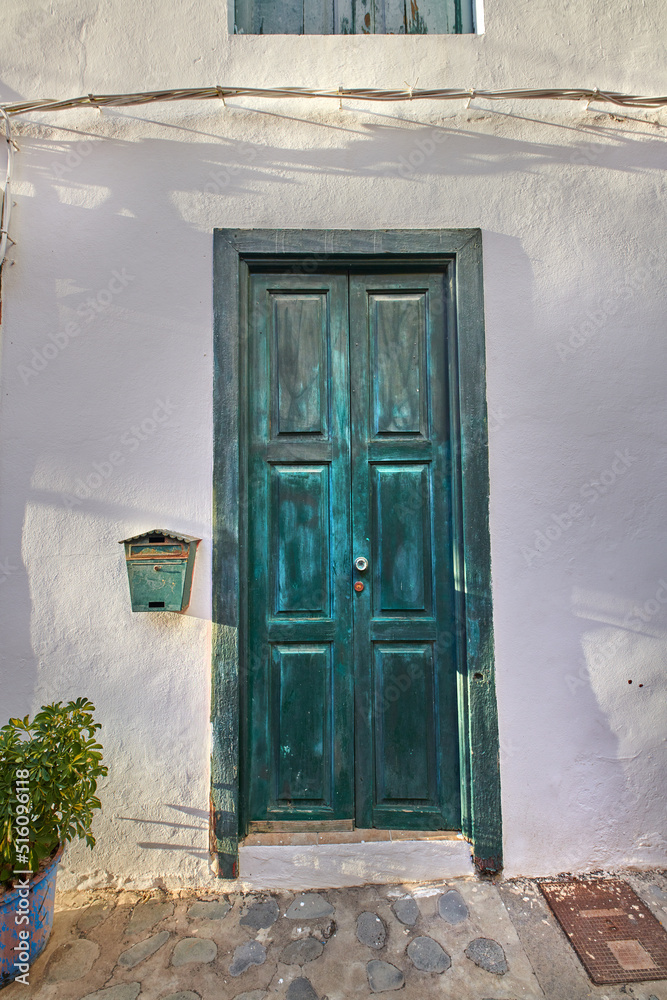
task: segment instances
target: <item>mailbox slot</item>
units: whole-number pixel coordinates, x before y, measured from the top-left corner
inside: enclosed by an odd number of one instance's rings
[[[152,544],[134,545],[130,546],[130,554],[129,558],[151,558],[155,557],[164,558],[187,558],[188,554],[188,550],[186,546],[166,543],[164,544]]]

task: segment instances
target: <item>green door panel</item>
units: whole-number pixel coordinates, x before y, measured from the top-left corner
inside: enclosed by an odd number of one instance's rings
[[[249,431],[248,507],[248,788],[250,820],[321,820],[347,818],[353,815],[353,683],[350,648],[351,638],[349,567],[349,414],[347,276],[253,275],[250,284],[248,364]]]
[[[422,292],[403,294],[383,294],[369,291],[367,303],[370,343],[370,369],[372,393],[371,432],[373,437],[387,437],[399,434],[415,434],[428,439],[428,398],[425,348],[426,296]]]
[[[271,546],[273,558],[270,567],[270,581],[273,593],[273,612],[274,616],[300,614],[322,616],[330,616],[330,564],[331,542],[329,527],[330,513],[330,464],[316,466],[270,465],[270,510],[272,533]]]
[[[451,640],[454,611],[451,475],[446,459],[449,441],[448,371],[445,286],[443,273],[381,276],[352,275],[350,279],[352,500],[354,556],[362,554],[370,558],[365,590],[354,594],[356,721],[356,823],[363,827],[431,829],[460,827],[460,803],[456,686],[456,651]]]
[[[299,434],[316,434],[328,437],[329,386],[328,379],[329,358],[327,300],[326,292],[312,294],[275,294],[271,297],[273,338],[269,349],[272,383],[271,404],[272,408],[271,437]]]
[[[272,727],[277,736],[274,747],[278,757],[274,762],[276,777],[276,799],[288,809],[293,805],[325,808],[333,804],[332,773],[332,700],[330,696],[332,674],[331,645],[309,646],[302,644],[273,644],[272,649],[272,673],[270,683],[272,691]]]
[[[250,821],[353,819],[362,827],[430,829],[460,828],[455,646],[452,642],[454,606],[451,490],[445,276],[443,272],[420,274],[251,274],[248,320],[248,554],[247,789]],[[359,555],[369,560],[366,570],[352,569]]]
[[[375,715],[376,801],[378,809],[404,808],[407,802],[417,811],[436,799],[436,759],[434,751],[433,715],[431,708],[435,694],[431,643],[386,643],[378,642],[373,644],[373,708]],[[421,739],[414,740],[414,727],[405,725],[405,717],[419,721],[425,730]]]
[[[374,617],[410,611],[433,614],[432,601],[431,518],[431,463],[408,463],[400,465],[393,463],[375,463],[370,465],[372,511],[374,527],[373,550],[376,584],[373,589]]]

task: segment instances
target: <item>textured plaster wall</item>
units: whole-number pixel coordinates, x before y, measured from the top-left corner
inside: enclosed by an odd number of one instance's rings
[[[506,872],[532,874],[667,862],[664,801],[667,568],[665,537],[665,183],[667,115],[622,113],[618,120],[575,104],[363,105],[235,100],[229,105],[187,105],[27,116],[19,121],[11,257],[4,275],[0,400],[0,721],[51,700],[86,694],[97,704],[110,775],[104,783],[95,852],[76,846],[67,856],[72,878],[190,881],[206,878],[209,732],[212,377],[212,231],[214,227],[396,228],[481,227],[484,235],[493,572]],[[667,93],[664,53],[667,12],[662,2],[487,2],[483,37],[253,38],[228,35],[224,5],[134,2],[7,3],[0,14],[1,100],[202,84],[422,86],[504,87],[589,85],[638,93]],[[156,525],[202,536],[189,615],[132,615],[119,538]]]

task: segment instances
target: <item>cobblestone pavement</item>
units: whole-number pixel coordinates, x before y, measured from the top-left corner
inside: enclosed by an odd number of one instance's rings
[[[344,1000],[397,992],[405,1000],[539,1000],[586,1000],[667,1000],[667,981],[614,987],[593,987],[544,901],[536,882],[527,880],[491,882],[465,878],[433,885],[380,886],[298,893],[281,892],[220,895],[194,891],[169,892],[156,890],[144,893],[106,890],[60,893],[57,899],[54,929],[48,947],[32,967],[29,987],[15,982],[3,990],[3,1000],[270,1000]],[[667,877],[660,873],[625,876],[661,921],[667,924]]]

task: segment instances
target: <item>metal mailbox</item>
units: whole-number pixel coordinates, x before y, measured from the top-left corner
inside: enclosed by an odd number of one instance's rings
[[[156,529],[123,540],[118,544],[124,544],[132,608],[133,612],[167,611],[184,612],[189,606],[194,565],[197,547],[201,539],[185,535],[172,533],[161,529]]]

